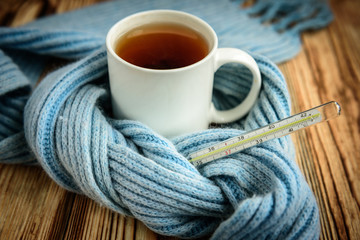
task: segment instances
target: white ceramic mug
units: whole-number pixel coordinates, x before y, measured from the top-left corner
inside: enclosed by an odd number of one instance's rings
[[[132,119],[140,121],[166,137],[170,137],[201,130],[207,129],[210,123],[224,123],[234,121],[246,115],[256,101],[261,87],[261,77],[257,64],[251,56],[241,50],[232,48],[218,48],[218,41],[215,31],[205,22],[199,18],[190,14],[178,11],[168,10],[152,10],[138,13],[125,18],[116,23],[108,32],[106,42],[108,57],[108,64],[113,112],[116,119]],[[180,68],[161,70],[142,68],[125,61],[116,54],[114,49],[118,39],[130,30],[148,23],[170,23],[181,24],[191,28],[201,34],[208,41],[209,51],[206,57],[191,65]],[[214,72],[222,65],[230,62],[239,63],[247,67],[253,75],[253,81],[251,89],[247,97],[239,105],[232,109],[224,111],[216,110],[212,102]]]

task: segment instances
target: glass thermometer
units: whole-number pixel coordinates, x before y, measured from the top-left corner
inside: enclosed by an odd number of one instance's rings
[[[270,124],[224,141],[209,147],[190,154],[190,161],[193,165],[198,166],[212,161],[238,152],[242,150],[275,138],[279,138],[299,130],[321,122],[327,121],[340,115],[341,109],[339,103],[332,101],[316,107]]]

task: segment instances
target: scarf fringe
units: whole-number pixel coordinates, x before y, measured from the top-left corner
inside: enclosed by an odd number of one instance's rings
[[[305,0],[301,1],[273,0],[268,0],[266,1],[257,1],[252,5],[248,7],[245,7],[245,11],[251,16],[258,18],[261,23],[270,25],[278,32],[288,32],[292,34],[298,34],[306,30],[312,30],[321,28],[327,25],[333,18],[331,10],[326,1],[321,1]],[[240,0],[240,5],[250,1],[244,0]]]

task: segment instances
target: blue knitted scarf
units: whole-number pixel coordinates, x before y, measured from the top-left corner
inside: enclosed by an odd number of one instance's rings
[[[325,26],[332,18],[325,2],[312,0],[258,0],[250,7],[244,9],[240,6],[243,1],[209,0],[203,1],[124,0],[117,2],[108,2],[65,14],[47,17],[18,28],[0,28],[0,163],[40,164],[53,180],[66,189],[83,194],[120,213],[136,217],[157,233],[184,238],[209,236],[213,239],[315,239],[319,237],[319,213],[314,197],[294,161],[294,150],[289,136],[261,144],[226,158],[196,168],[186,160],[190,153],[231,137],[289,116],[290,112],[290,101],[285,81],[279,69],[270,61],[281,62],[294,56],[299,50],[301,45],[299,35],[303,30]],[[132,13],[144,10],[161,8],[181,10],[198,16],[208,22],[218,34],[220,47],[236,47],[248,50],[258,63],[262,75],[263,85],[258,101],[248,115],[239,121],[204,131],[169,139],[164,138],[139,122],[127,120],[115,120],[110,117],[110,104],[108,87],[106,54],[104,43],[106,32],[115,22]],[[217,108],[224,109],[232,107],[244,99],[251,86],[251,74],[241,66],[226,65],[216,73],[213,100]],[[68,59],[67,64],[46,75],[39,85],[34,87],[46,64],[54,58]]]

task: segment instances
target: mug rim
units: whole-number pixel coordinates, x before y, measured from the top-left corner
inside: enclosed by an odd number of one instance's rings
[[[108,32],[106,36],[106,46],[108,54],[110,53],[116,60],[126,65],[127,66],[138,70],[151,72],[154,73],[165,73],[182,71],[191,69],[207,61],[213,55],[217,48],[218,44],[218,39],[216,34],[212,27],[206,22],[200,18],[192,14],[183,11],[162,9],[156,10],[150,10],[138,12],[130,15],[120,20],[113,25]],[[132,18],[138,18],[144,15],[154,14],[158,14],[160,13],[167,13],[181,15],[188,18],[195,20],[201,24],[210,34],[213,41],[213,45],[205,57],[198,61],[192,64],[183,67],[170,69],[154,69],[141,67],[134,64],[130,63],[118,56],[115,52],[113,47],[111,43],[112,37],[116,32],[117,28],[124,22],[128,21]],[[209,39],[204,36],[207,40]]]

